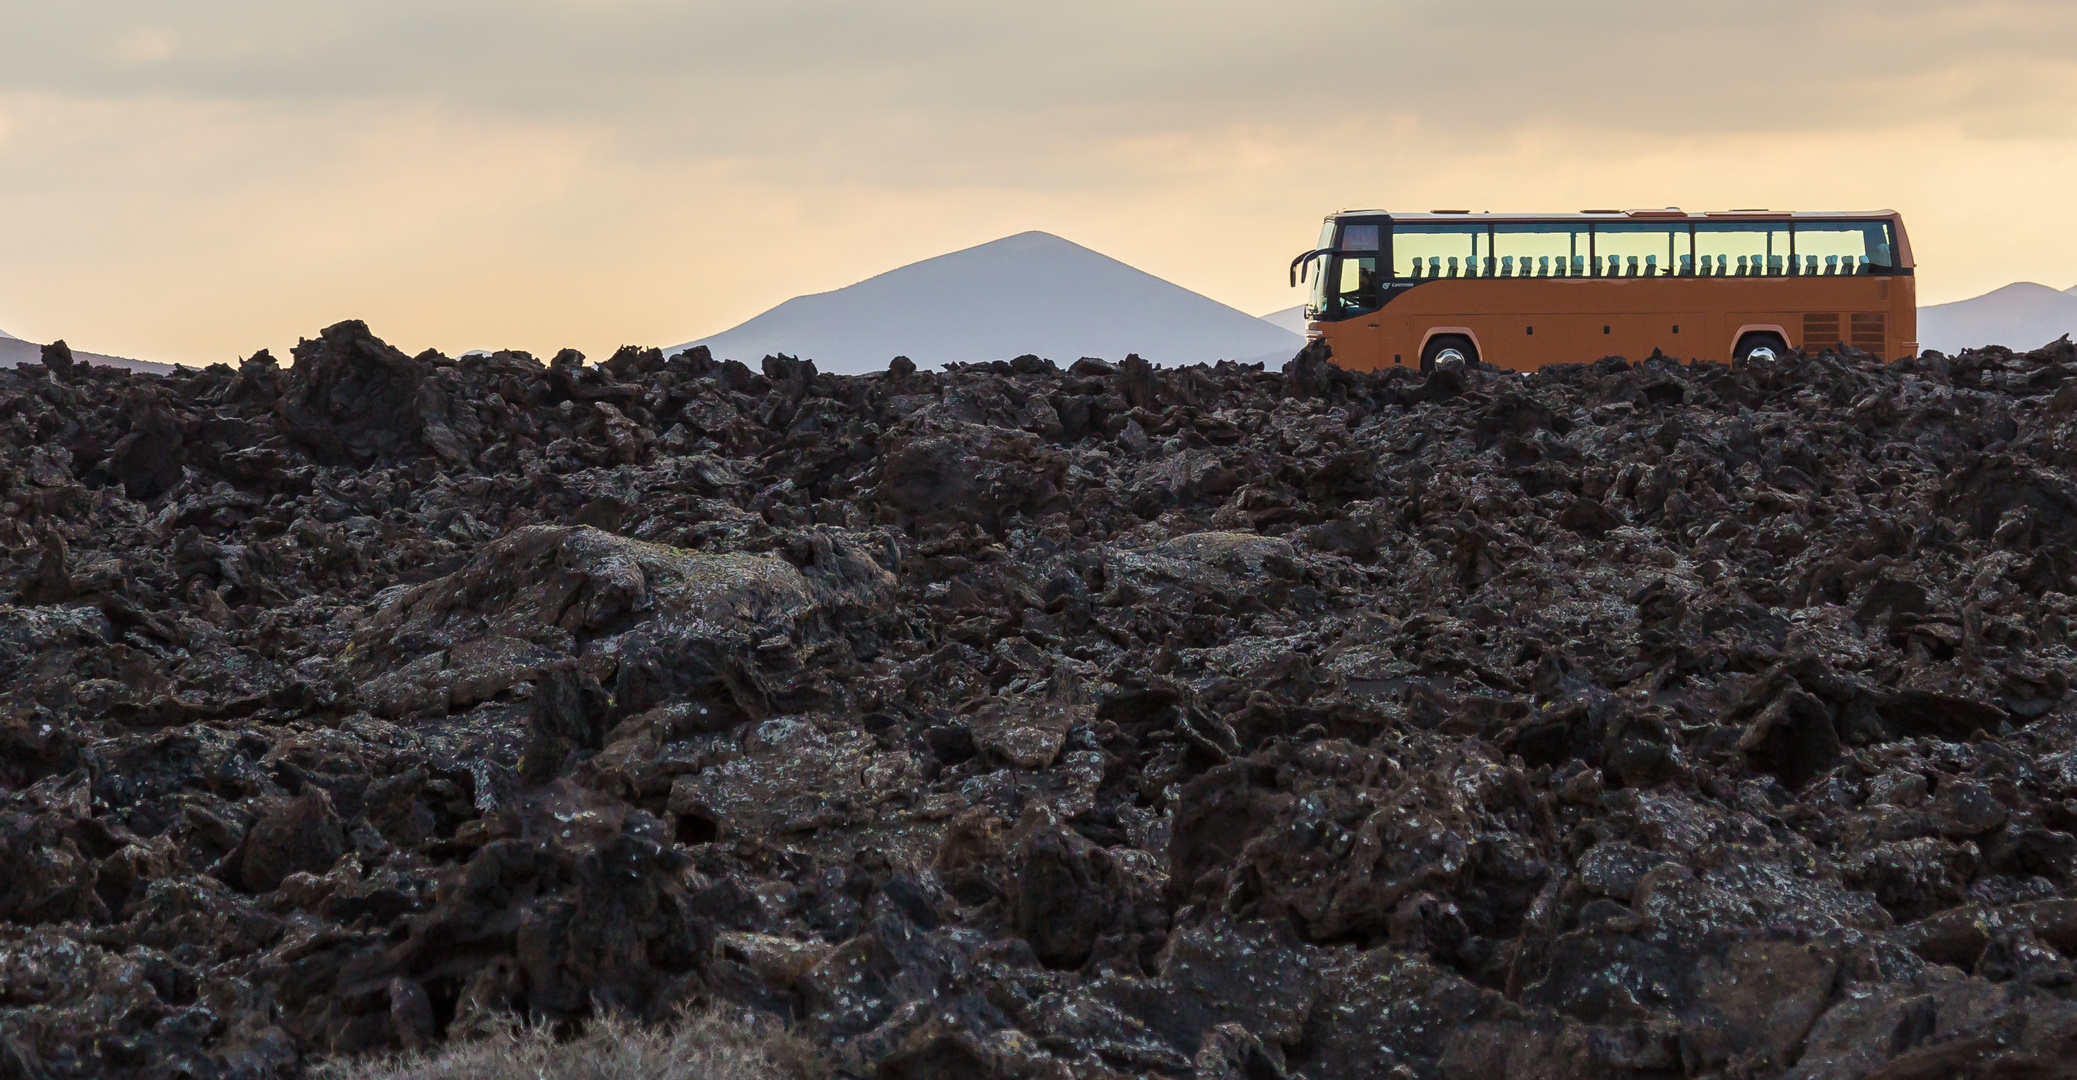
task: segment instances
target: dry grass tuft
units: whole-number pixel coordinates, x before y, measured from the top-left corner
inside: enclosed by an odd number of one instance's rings
[[[683,1015],[673,1023],[651,1028],[609,1019],[592,1022],[577,1038],[559,1042],[548,1028],[514,1025],[501,1033],[470,1041],[452,1043],[433,1052],[325,1063],[314,1074],[322,1080],[825,1080],[828,1071],[810,1045],[768,1018],[747,1014],[706,1011]]]

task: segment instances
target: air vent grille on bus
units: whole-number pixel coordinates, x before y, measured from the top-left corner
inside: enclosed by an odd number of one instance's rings
[[[1883,313],[1851,314],[1851,346],[1878,356],[1885,356],[1886,317]]]
[[[1845,340],[1841,332],[1841,316],[1836,313],[1806,313],[1803,318],[1802,348],[1812,352],[1835,348]]]

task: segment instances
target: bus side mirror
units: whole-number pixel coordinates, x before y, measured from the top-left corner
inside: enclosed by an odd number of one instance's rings
[[[1299,282],[1306,280],[1310,262],[1322,255],[1327,254],[1333,249],[1316,249],[1302,254],[1293,260],[1290,267],[1290,285],[1294,288]]]

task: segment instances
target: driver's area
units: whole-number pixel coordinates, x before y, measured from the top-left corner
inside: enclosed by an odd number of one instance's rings
[[[1358,256],[1343,255],[1336,257],[1332,274],[1333,282],[1332,313],[1324,317],[1332,319],[1342,319],[1377,310],[1380,305],[1376,255]]]
[[[1329,321],[1341,320],[1377,310],[1381,305],[1379,270],[1383,228],[1377,224],[1348,223],[1341,226],[1338,239],[1330,231],[1322,234],[1322,247],[1334,251],[1331,257],[1323,260],[1309,306],[1313,318]]]

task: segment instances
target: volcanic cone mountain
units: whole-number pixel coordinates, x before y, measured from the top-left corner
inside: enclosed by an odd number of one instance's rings
[[[854,373],[883,369],[894,355],[907,355],[923,366],[1002,359],[1030,353],[1067,362],[1084,355],[1118,359],[1131,352],[1162,364],[1272,358],[1278,365],[1303,345],[1300,336],[1062,238],[1036,230],[914,263],[841,289],[792,299],[732,329],[688,344],[707,345],[715,356],[755,361],[770,353],[812,358],[823,371]]]

